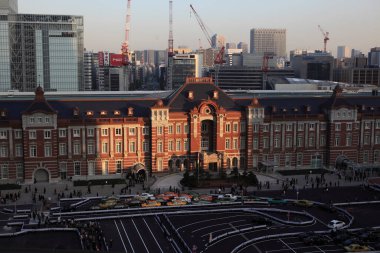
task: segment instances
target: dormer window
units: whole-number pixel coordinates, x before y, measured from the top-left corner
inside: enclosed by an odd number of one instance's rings
[[[287,109],[285,108],[282,109],[283,112],[287,112]]]
[[[298,108],[294,108],[294,112],[298,112]]]
[[[121,112],[117,110],[115,110],[114,113],[115,116],[120,116],[121,114]]]
[[[213,93],[213,97],[214,99],[218,99],[219,95],[218,91],[216,90],[214,90]]]
[[[311,107],[308,105],[306,106],[305,107],[306,111],[309,112],[311,111]]]
[[[94,115],[94,112],[92,111],[88,111],[87,110],[86,115],[90,117]]]
[[[194,92],[192,91],[188,91],[188,98],[189,100],[193,100],[194,98]]]
[[[1,110],[0,113],[0,117],[6,117],[7,115],[7,114],[5,110]]]
[[[134,108],[133,107],[129,107],[128,110],[128,116],[133,116],[134,112]]]
[[[107,111],[103,110],[100,112],[101,117],[102,116],[106,116],[107,115]]]

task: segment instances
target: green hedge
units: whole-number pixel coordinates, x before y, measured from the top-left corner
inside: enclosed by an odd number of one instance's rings
[[[21,189],[21,185],[15,184],[0,184],[0,190],[17,190]]]
[[[125,179],[121,179],[119,178],[117,179],[105,179],[87,180],[78,180],[73,182],[73,185],[76,186],[85,186],[92,185],[90,186],[97,185],[110,185],[115,184],[113,185],[120,184],[124,184],[126,183]]]

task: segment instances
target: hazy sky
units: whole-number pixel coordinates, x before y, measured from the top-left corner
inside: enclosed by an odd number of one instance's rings
[[[345,45],[367,53],[371,47],[380,46],[380,17],[380,0],[230,0],[173,0],[174,38],[174,46],[186,45],[192,48],[198,48],[200,38],[203,47],[208,47],[208,43],[199,26],[194,16],[190,14],[190,3],[194,6],[206,25],[212,32],[224,35],[227,42],[237,42],[241,41],[249,43],[250,28],[287,28],[287,51],[297,48],[310,49],[323,49],[323,36],[318,29],[318,24],[326,31],[330,32],[330,40],[327,48],[335,54],[337,45]],[[126,0],[19,0],[19,12],[37,14],[71,14],[84,16],[85,34],[85,47],[89,50],[108,50],[114,52],[119,52],[124,36],[126,9]],[[132,14],[130,38],[130,47],[135,50],[148,49],[167,49],[169,0],[132,0]]]

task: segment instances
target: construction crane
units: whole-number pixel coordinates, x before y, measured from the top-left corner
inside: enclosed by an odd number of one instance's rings
[[[204,23],[192,5],[190,5],[190,7],[196,18],[201,29],[205,35],[211,47],[212,47],[212,42],[210,34],[207,29]],[[215,58],[214,63],[216,65],[220,65],[224,63],[225,63],[224,56],[225,48],[223,45],[222,47]]]
[[[329,39],[329,32],[326,32],[322,29],[320,25],[318,25],[319,30],[321,31],[324,37],[324,51],[326,54],[327,50],[327,42]]]
[[[173,69],[173,64],[174,48],[173,43],[174,45],[173,32],[173,6],[173,1],[171,0],[169,2],[169,30],[168,49],[167,62],[166,81],[166,89],[170,91],[173,87],[173,81],[172,77]]]
[[[122,63],[125,66],[130,64],[129,40],[130,24],[131,17],[130,13],[131,7],[131,0],[128,0],[127,5],[126,25],[125,28],[125,39],[123,43],[122,44],[121,51],[123,56]]]

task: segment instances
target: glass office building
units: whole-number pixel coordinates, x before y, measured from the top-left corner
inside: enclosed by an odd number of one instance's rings
[[[0,91],[14,90],[25,91],[34,91],[37,86],[43,87],[45,91],[73,91],[84,90],[83,71],[83,16],[57,15],[12,14],[0,14]]]

